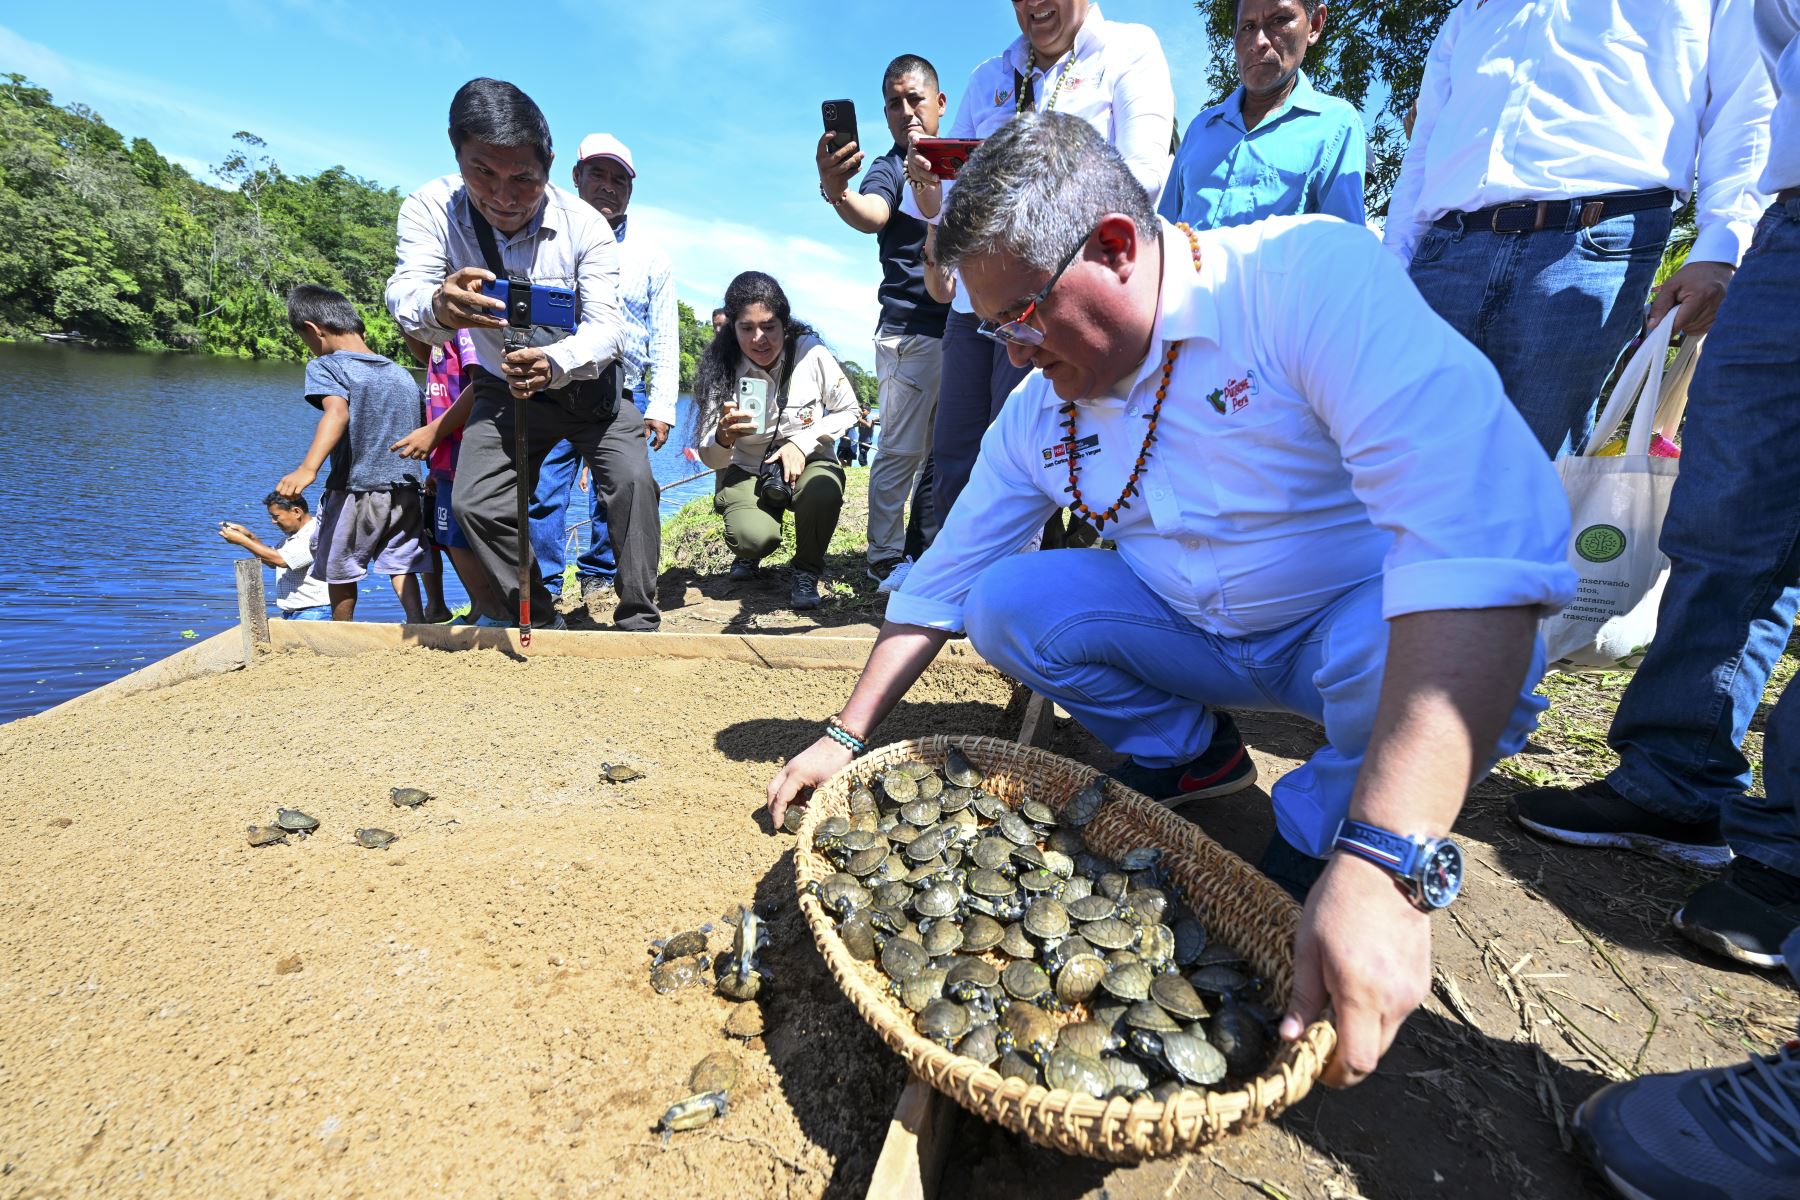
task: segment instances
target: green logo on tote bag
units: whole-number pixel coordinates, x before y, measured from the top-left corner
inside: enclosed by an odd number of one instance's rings
[[[1622,554],[1626,546],[1626,538],[1623,532],[1614,526],[1603,524],[1597,524],[1584,529],[1575,540],[1575,549],[1582,558],[1595,563],[1611,562]]]

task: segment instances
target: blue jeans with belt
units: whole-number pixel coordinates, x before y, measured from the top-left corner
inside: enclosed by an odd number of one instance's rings
[[[1641,324],[1646,298],[1671,230],[1672,214],[1663,207],[1622,214],[1582,229],[1579,206],[1572,205],[1564,228],[1521,233],[1496,233],[1455,213],[1438,220],[1421,239],[1410,265],[1411,278],[1430,307],[1486,355],[1498,371],[1505,391],[1552,458],[1585,440],[1595,400],[1618,357]]]
[[[1765,798],[1746,795],[1753,777],[1741,747],[1773,668],[1789,641],[1800,600],[1800,281],[1800,197],[1776,204],[1765,214],[1706,340],[1690,390],[1679,471],[1659,545],[1672,562],[1653,642],[1617,710],[1609,738],[1622,760],[1607,781],[1640,807],[1683,822],[1718,818],[1733,850],[1791,875],[1800,875],[1800,701],[1789,688],[1768,719],[1764,752]]]
[[[566,564],[567,538],[567,516],[582,458],[569,441],[561,441],[550,452],[543,462],[529,509],[530,542],[546,584],[553,595],[560,595]],[[588,493],[590,519],[585,549],[577,560],[579,576],[584,580],[592,579],[611,584],[617,575],[617,564],[608,529],[606,511],[599,488],[590,481]],[[647,396],[640,387],[632,397],[641,414],[647,406]]]
[[[1011,556],[981,574],[965,603],[964,618],[971,643],[992,665],[1059,703],[1107,746],[1151,767],[1187,762],[1205,750],[1217,726],[1212,707],[1291,712],[1323,724],[1327,742],[1303,765],[1282,776],[1270,790],[1279,836],[1303,854],[1324,858],[1349,804],[1374,724],[1386,656],[1388,627],[1381,613],[1381,581],[1378,577],[1341,594],[1310,617],[1286,628],[1233,639],[1199,629],[1145,585],[1117,553],[1072,548]],[[1495,757],[1509,755],[1522,748],[1546,702],[1532,693],[1544,666],[1541,641]]]

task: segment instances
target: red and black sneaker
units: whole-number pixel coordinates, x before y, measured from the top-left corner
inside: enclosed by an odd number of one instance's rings
[[[1129,759],[1107,773],[1117,781],[1168,807],[1173,807],[1198,799],[1228,795],[1253,785],[1257,778],[1256,766],[1249,756],[1234,721],[1228,713],[1215,710],[1216,728],[1210,744],[1200,756],[1186,763],[1165,767],[1146,766]]]

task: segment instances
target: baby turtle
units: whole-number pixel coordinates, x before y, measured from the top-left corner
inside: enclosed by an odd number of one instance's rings
[[[949,783],[961,788],[972,789],[978,786],[985,777],[957,747],[951,747],[947,753],[943,769],[944,777]]]
[[[839,846],[851,829],[848,819],[840,815],[836,815],[823,819],[815,829],[814,848],[823,851]],[[805,813],[805,806],[790,806],[784,816],[784,827],[787,825],[787,816],[799,811],[803,820]],[[798,829],[798,821],[794,828]]]
[[[875,932],[868,912],[862,911],[853,914],[839,926],[837,932],[852,956],[862,961],[874,961],[878,952],[875,939]]]
[[[960,1040],[971,1029],[972,1023],[968,1010],[954,1001],[942,998],[937,998],[928,1003],[920,1012],[917,1021],[917,1027],[921,1035],[947,1049]]]
[[[937,884],[919,893],[914,902],[914,910],[921,917],[939,919],[947,917],[956,912],[961,898],[959,890],[947,884]]]
[[[919,790],[917,780],[897,766],[888,770],[881,779],[884,794],[890,802],[903,805],[917,799],[919,795]]]
[[[963,946],[963,935],[961,927],[951,920],[940,919],[930,924],[930,928],[922,930],[921,943],[928,954],[934,959],[953,954]]]
[[[1175,942],[1174,957],[1176,964],[1184,969],[1195,966],[1207,946],[1207,938],[1203,927],[1194,919],[1185,917],[1177,920],[1173,928]]]
[[[1141,1065],[1129,1058],[1122,1056],[1110,1056],[1105,1060],[1112,1077],[1112,1087],[1108,1094],[1134,1099],[1146,1093],[1150,1085],[1149,1077]]]
[[[705,953],[708,948],[708,935],[713,927],[708,924],[696,929],[681,932],[660,943],[651,942],[654,953],[653,966],[674,959],[695,956]]]
[[[1137,932],[1134,927],[1114,916],[1086,923],[1080,929],[1082,936],[1095,946],[1105,950],[1119,950],[1128,948],[1135,943]]]
[[[1000,984],[1000,972],[990,963],[979,958],[962,957],[949,969],[946,979],[946,993],[957,1001],[967,1003],[976,992],[990,991]]]
[[[1127,1012],[1124,1023],[1131,1029],[1137,1031],[1148,1031],[1159,1035],[1183,1033],[1182,1026],[1159,1005],[1148,999],[1133,1004]]]
[[[724,1051],[718,1051],[706,1056],[695,1065],[690,1074],[688,1085],[693,1093],[715,1092],[727,1093],[734,1087],[739,1075],[739,1064],[734,1056]]]
[[[697,982],[709,965],[703,956],[699,957],[689,956],[662,962],[650,971],[650,981],[654,990],[660,994],[668,994]]]
[[[1126,852],[1119,860],[1120,867],[1128,873],[1150,869],[1158,864],[1162,857],[1162,850],[1157,847],[1137,847]]]
[[[970,804],[981,818],[991,821],[996,821],[1010,811],[1005,802],[999,798],[988,793],[977,791]]]
[[[1207,995],[1223,996],[1235,993],[1247,987],[1250,981],[1244,974],[1235,968],[1224,964],[1216,964],[1201,967],[1189,976],[1189,981],[1197,991]]]
[[[1099,894],[1091,894],[1067,903],[1068,915],[1076,921],[1086,923],[1103,920],[1116,916],[1118,907],[1116,901]]]
[[[1119,964],[1109,970],[1101,981],[1101,985],[1109,995],[1116,999],[1132,1003],[1146,1001],[1155,974],[1141,961]]]
[[[722,1092],[710,1092],[693,1095],[678,1101],[667,1109],[653,1130],[662,1134],[665,1142],[672,1133],[701,1128],[717,1117],[723,1117],[728,1111],[727,1096]]]
[[[1255,1075],[1263,1066],[1267,1056],[1267,1035],[1264,1027],[1249,1008],[1227,995],[1223,1007],[1211,1019],[1207,1031],[1209,1041],[1221,1053],[1230,1072],[1239,1076]]]
[[[991,1065],[999,1055],[998,1045],[999,1027],[995,1022],[984,1022],[971,1029],[955,1047],[957,1053],[985,1065]]]
[[[720,956],[715,965],[717,970],[716,991],[727,999],[739,1002],[754,1000],[760,993],[763,977],[761,973],[753,969],[746,972],[740,972],[736,953],[728,952]]]
[[[1139,924],[1148,925],[1161,922],[1168,905],[1168,896],[1161,891],[1153,888],[1130,892],[1123,902],[1131,911]]]
[[[1016,812],[1008,810],[995,823],[1000,835],[1016,845],[1021,846],[1035,843],[1036,835],[1028,822]]]
[[[980,953],[994,948],[1000,944],[1005,935],[1005,929],[999,922],[990,917],[974,913],[965,919],[962,926],[964,950],[973,953]]]
[[[1015,882],[999,871],[979,867],[968,875],[967,887],[970,892],[983,897],[992,898],[1002,898],[1012,895],[1016,889]]]
[[[416,808],[430,801],[433,797],[421,789],[409,787],[395,787],[390,789],[390,800],[395,807]]]
[[[994,1069],[1005,1079],[1019,1078],[1033,1085],[1040,1083],[1040,1075],[1036,1065],[1016,1050],[1008,1050],[999,1060]]]
[[[1008,995],[1017,1000],[1032,1004],[1042,1003],[1049,995],[1051,986],[1050,979],[1044,970],[1034,962],[1019,960],[1009,964],[1001,973],[1001,983]]]
[[[1058,823],[1055,814],[1048,805],[1037,799],[1029,798],[1024,800],[1019,809],[1019,815],[1032,824],[1046,828],[1053,827]]]
[[[389,831],[376,828],[357,828],[354,835],[356,842],[362,847],[372,849],[385,849],[397,840],[397,835]]]
[[[848,800],[849,812],[854,815],[866,812],[876,812],[878,808],[874,794],[867,786],[860,785],[851,792]]]
[[[1058,1000],[1066,1005],[1088,1001],[1100,986],[1108,972],[1104,961],[1096,955],[1090,953],[1077,955],[1064,962],[1056,973],[1054,988]]]
[[[875,874],[888,857],[890,852],[887,844],[884,842],[852,853],[847,866],[848,873],[859,878],[865,878]]]
[[[1227,1063],[1221,1052],[1207,1041],[1184,1032],[1164,1032],[1160,1036],[1163,1059],[1178,1077],[1191,1084],[1209,1085],[1223,1079],[1227,1071]]]
[[[276,824],[284,831],[308,834],[319,828],[320,822],[315,818],[299,810],[284,808],[278,808]]]
[[[1030,904],[1023,917],[1022,922],[1025,932],[1041,941],[1052,941],[1066,937],[1070,931],[1069,915],[1065,907],[1057,900],[1047,897],[1041,897]]]
[[[782,830],[793,835],[798,833],[807,815],[807,809],[805,805],[790,804],[784,813],[782,824]],[[849,823],[845,821],[846,829]]]
[[[928,966],[928,956],[921,945],[916,941],[903,937],[892,937],[881,948],[880,961],[881,967],[891,980],[900,982],[913,977]]]
[[[934,799],[921,798],[903,805],[900,810],[900,818],[907,823],[922,829],[927,828],[937,823],[942,813],[942,806]]]
[[[1059,1031],[1056,1022],[1044,1009],[1032,1004],[1015,1003],[1009,1006],[1000,1018],[1002,1049],[1013,1051],[1024,1056],[1035,1063],[1042,1063],[1054,1049]]]
[[[1094,892],[1115,901],[1121,901],[1129,889],[1129,878],[1123,874],[1113,871],[1106,871],[1099,874],[1094,880]]]
[[[936,804],[946,790],[943,780],[935,774],[928,774],[917,778],[918,799]]]
[[[1051,1088],[1086,1094],[1098,1098],[1104,1097],[1113,1085],[1113,1077],[1105,1063],[1098,1058],[1079,1053],[1060,1042],[1044,1065],[1044,1074],[1047,1085]]]
[[[1076,828],[1084,827],[1093,820],[1106,800],[1098,780],[1091,782],[1080,790],[1065,804],[1061,814],[1064,822]]]
[[[1123,1042],[1109,1028],[1093,1021],[1071,1023],[1061,1028],[1057,1046],[1067,1048],[1077,1053],[1097,1058],[1119,1047]]]
[[[921,1012],[932,1002],[942,997],[947,974],[944,970],[927,966],[906,980],[898,981],[896,989],[902,1003],[912,1012]]]
[[[253,847],[258,847],[286,843],[287,831],[278,826],[259,826],[253,825],[248,827],[248,844]]]
[[[1022,960],[1029,960],[1035,957],[1036,948],[1025,933],[1021,924],[1015,921],[1005,927],[999,949],[1012,958]]]
[[[607,782],[617,784],[630,782],[643,778],[643,773],[630,765],[623,763],[602,762],[600,770],[600,778]]]
[[[1207,1009],[1201,998],[1189,983],[1178,974],[1166,973],[1156,976],[1149,988],[1149,997],[1178,1021],[1189,1022],[1201,1019],[1207,1015]]]
[[[753,1003],[747,1003],[734,1007],[722,1030],[727,1036],[746,1042],[753,1038],[761,1036],[765,1030],[765,1024],[760,1005]]]

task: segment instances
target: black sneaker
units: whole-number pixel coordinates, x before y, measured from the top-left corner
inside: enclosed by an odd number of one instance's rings
[[[1510,811],[1515,821],[1533,833],[1574,846],[1632,849],[1678,865],[1719,868],[1732,860],[1732,852],[1723,839],[1716,820],[1699,823],[1685,823],[1658,816],[1624,798],[1602,779],[1574,789],[1540,788],[1519,792],[1511,798]]]
[[[1129,759],[1107,772],[1111,778],[1170,808],[1192,800],[1227,795],[1251,786],[1257,781],[1257,770],[1230,715],[1222,711],[1216,713],[1217,725],[1211,742],[1203,754],[1187,763],[1166,767],[1148,767]]]
[[[1768,968],[1786,966],[1780,947],[1800,924],[1800,879],[1739,855],[1718,878],[1698,888],[1670,920],[1678,931],[1702,948],[1746,964]]]
[[[752,581],[758,578],[760,574],[760,568],[756,560],[738,558],[733,561],[729,571],[729,579],[733,582],[745,582]]]
[[[582,579],[582,599],[584,603],[612,602],[616,598],[614,579],[599,577],[591,577]]]
[[[1603,1088],[1578,1107],[1573,1120],[1577,1140],[1590,1160],[1620,1195],[1645,1200],[1700,1200],[1724,1196],[1736,1200],[1787,1200],[1795,1196],[1800,1173],[1800,1043],[1790,1043],[1783,1049],[1727,1067],[1645,1076]]]
[[[815,609],[820,606],[819,576],[805,571],[794,570],[790,591],[790,607],[798,611],[805,611]]]

